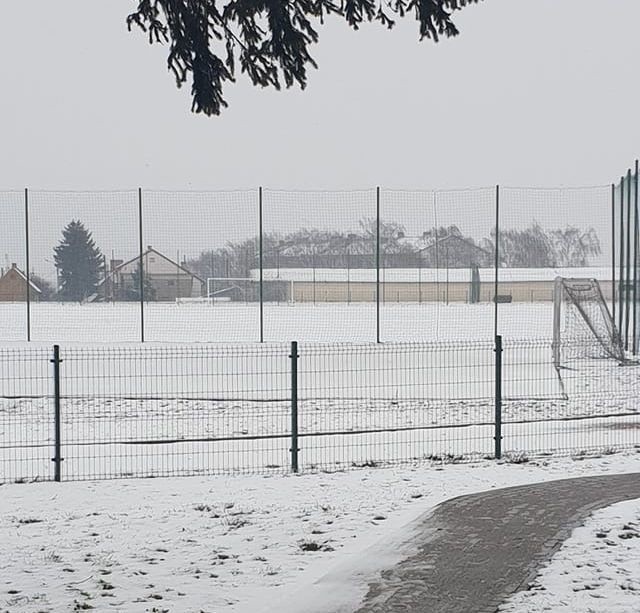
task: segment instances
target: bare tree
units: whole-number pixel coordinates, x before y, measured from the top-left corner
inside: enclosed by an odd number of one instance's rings
[[[192,111],[218,115],[227,104],[223,96],[225,82],[233,82],[237,72],[245,73],[255,86],[279,88],[296,84],[303,88],[307,85],[307,68],[317,66],[310,52],[310,46],[318,41],[318,25],[331,15],[344,19],[356,31],[363,22],[377,22],[390,29],[398,17],[412,16],[419,22],[420,39],[428,38],[436,42],[443,36],[450,37],[459,33],[452,19],[453,13],[480,0],[309,0],[230,0],[225,3],[214,0],[138,0],[137,9],[127,19],[129,30],[134,24],[146,31],[150,43],[165,42],[169,43],[168,65],[179,87],[192,78]]]

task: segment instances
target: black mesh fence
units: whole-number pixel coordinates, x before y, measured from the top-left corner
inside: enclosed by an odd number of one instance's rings
[[[551,338],[553,334],[553,303],[554,281],[556,277],[575,278],[594,278],[599,284],[605,299],[610,303],[612,299],[612,241],[611,186],[550,189],[500,187],[498,258],[498,294],[500,302],[498,310],[498,332],[506,336],[529,336],[535,338]]]
[[[414,462],[464,462],[499,456],[516,463],[543,454],[583,455],[609,453],[640,445],[640,428],[638,363],[591,357],[589,351],[573,349],[570,368],[557,368],[552,343],[547,340],[507,340],[501,353],[492,342],[301,344],[204,345],[60,347],[57,355],[53,348],[23,347],[0,350],[0,482],[50,480],[59,476],[61,480],[325,470]]]
[[[265,190],[263,202],[263,226],[264,230],[263,253],[263,283],[265,294],[264,330],[266,339],[284,341],[296,338],[322,342],[337,339],[356,342],[375,340],[376,332],[376,190],[330,192],[326,191],[292,191]]]
[[[551,345],[548,341],[529,340],[524,342],[509,341],[505,343],[503,377],[503,423],[504,449],[507,457],[524,458],[540,454],[581,456],[596,453],[611,453],[624,448],[631,448],[640,445],[640,415],[636,400],[640,391],[639,365],[631,361],[623,365],[613,359],[605,359],[594,354],[592,342],[566,343],[565,348],[569,354],[582,357],[572,359],[569,367],[556,368]]]
[[[0,339],[7,341],[20,341],[27,340],[28,322],[26,270],[28,270],[27,263],[27,221],[25,205],[25,195],[23,191],[6,191],[0,193],[0,278],[5,280],[0,286]]]
[[[54,473],[53,463],[54,433],[53,379],[51,364],[52,352],[45,348],[25,347],[0,350],[0,481],[5,482],[45,480],[52,480]]]
[[[551,338],[554,326],[553,286],[555,277],[596,279],[628,351],[637,351],[638,292],[637,265],[638,222],[636,174],[628,174],[615,186],[552,189],[501,187],[443,191],[406,191],[383,189],[324,191],[249,190],[222,192],[115,191],[107,192],[0,192],[0,316],[1,341],[34,340],[48,342],[238,342],[299,340],[313,342],[410,342],[444,340],[491,340],[496,332],[509,337]]]
[[[140,340],[139,308],[135,308],[135,295],[122,293],[114,284],[110,272],[117,262],[126,262],[136,257],[139,251],[138,195],[136,191],[101,192],[40,191],[30,190],[28,194],[30,275],[40,290],[31,305],[30,340],[69,342],[131,342]]]
[[[244,342],[260,340],[259,286],[253,278],[260,262],[259,243],[259,190],[225,192],[174,192],[144,191],[143,196],[143,261],[146,281],[145,340],[181,342],[199,341]]]
[[[390,340],[489,339],[493,338],[493,285],[494,258],[491,242],[491,229],[495,226],[496,208],[495,190],[491,188],[445,191],[410,191],[382,190],[380,221],[381,283],[380,298],[382,304],[380,322],[382,340]],[[479,279],[474,286],[474,276]]]

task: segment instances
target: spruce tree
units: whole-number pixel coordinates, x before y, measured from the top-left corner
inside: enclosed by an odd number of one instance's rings
[[[390,30],[398,19],[406,17],[416,19],[419,25],[419,36],[437,41],[441,38],[456,36],[459,32],[452,18],[457,11],[481,0],[392,0],[381,2],[370,0],[350,0],[338,2],[331,0],[226,0],[137,0],[138,7],[127,19],[129,29],[136,25],[146,32],[150,43],[168,43],[168,66],[180,87],[191,79],[192,111],[217,116],[227,104],[223,94],[225,84],[234,82],[237,76],[247,76],[254,86],[279,88],[296,84],[305,89],[308,79],[307,70],[318,66],[311,54],[311,47],[319,40],[319,27],[329,17],[341,18],[356,31],[365,22],[377,22]],[[384,87],[384,74],[379,85]]]
[[[55,264],[59,271],[60,287],[58,295],[61,300],[82,301],[96,292],[103,269],[103,257],[99,249],[95,244],[91,234],[79,220],[72,220],[63,230],[61,243],[54,249],[54,258]]]

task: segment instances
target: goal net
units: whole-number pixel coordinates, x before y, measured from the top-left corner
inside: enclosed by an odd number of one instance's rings
[[[261,295],[264,302],[289,303],[293,302],[293,283],[274,279],[264,279],[261,286],[260,281],[254,278],[228,277],[208,277],[206,284],[206,300],[210,302],[241,303],[251,303],[260,301]]]
[[[600,358],[608,358],[623,362],[625,357],[619,335],[598,281],[590,278],[570,278],[556,277],[554,289],[554,326],[553,339],[554,361],[557,368],[573,360]]]

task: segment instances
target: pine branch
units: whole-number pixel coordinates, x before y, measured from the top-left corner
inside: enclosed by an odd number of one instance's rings
[[[306,87],[309,67],[318,68],[310,52],[310,46],[318,41],[319,36],[314,22],[322,24],[328,15],[340,16],[356,31],[364,22],[377,22],[390,29],[396,24],[390,13],[401,18],[411,14],[418,20],[420,39],[427,38],[437,42],[443,37],[456,36],[459,32],[451,18],[454,13],[468,5],[477,3],[482,0],[389,0],[384,7],[378,0],[234,0],[218,4],[213,0],[138,0],[138,8],[126,19],[129,30],[136,26],[146,32],[150,43],[167,43],[169,47],[167,62],[179,88],[191,79],[192,111],[217,116],[227,105],[222,93],[226,83],[235,81],[237,67],[257,86],[281,89],[282,85]]]

